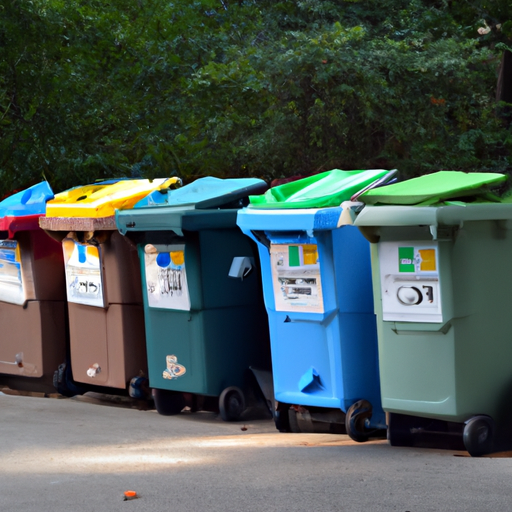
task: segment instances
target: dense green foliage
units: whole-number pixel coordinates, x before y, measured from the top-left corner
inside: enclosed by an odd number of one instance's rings
[[[0,8],[0,194],[47,177],[56,191],[107,176],[257,176],[271,178],[334,168],[398,168],[408,175],[441,169],[480,170],[509,170],[512,141],[509,125],[495,99],[499,62],[512,34],[512,10],[505,1],[349,0],[202,0],[103,2],[96,0],[5,0]]]

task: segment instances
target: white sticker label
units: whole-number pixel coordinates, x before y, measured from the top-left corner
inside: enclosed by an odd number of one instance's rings
[[[190,310],[191,306],[190,301],[187,279],[185,261],[185,245],[179,245],[165,246],[164,250],[149,244],[145,246],[145,272],[148,303],[150,307],[180,310]]]
[[[271,246],[270,254],[276,311],[295,311],[319,313],[324,313],[324,308],[317,246],[313,244],[277,244]]]
[[[381,282],[381,290],[383,317],[383,321],[440,323],[443,319],[441,301],[441,290],[439,274],[438,254],[439,248],[437,242],[415,241],[405,242],[379,242],[379,259]]]
[[[24,303],[26,299],[22,276],[22,271],[20,251],[17,240],[0,240],[0,300],[6,302],[20,305]]]
[[[102,273],[101,268],[101,257],[99,247],[89,244],[81,244],[72,239],[63,239],[63,246],[66,277],[67,297],[68,301],[81,304],[99,307],[105,307]]]

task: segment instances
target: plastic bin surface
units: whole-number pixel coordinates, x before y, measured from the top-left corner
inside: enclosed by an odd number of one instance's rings
[[[61,258],[55,258],[57,244],[40,232],[38,223],[40,218],[45,212],[47,201],[53,197],[53,192],[47,182],[42,182],[25,190],[12,195],[0,202],[0,230],[7,231],[7,239],[0,240],[0,300],[11,304],[22,305],[28,300],[45,297],[50,299],[53,295],[49,292],[42,292],[37,285],[38,280],[34,273],[39,267],[43,268],[42,261],[51,266],[46,269],[55,271],[62,263]],[[31,233],[15,235],[23,230]],[[40,282],[43,276],[39,276]]]
[[[129,231],[173,231],[179,235],[183,235],[183,230],[192,231],[236,226],[236,211],[241,206],[240,202],[250,194],[260,193],[267,189],[267,185],[263,180],[255,179],[235,179],[227,180],[207,177],[198,179],[194,182],[179,189],[168,191],[164,202],[156,204],[147,204],[146,199],[136,204],[132,210],[116,211],[116,224],[119,231],[124,235]]]
[[[122,180],[115,182],[110,181],[76,187],[56,195],[54,199],[47,204],[46,217],[89,217],[93,218],[113,216],[116,209],[130,208],[141,199],[155,190],[164,189],[180,182],[179,178],[147,180],[142,179],[136,180]]]
[[[222,390],[231,385],[243,387],[244,375],[250,365],[262,366],[269,363],[268,350],[268,329],[260,293],[259,271],[256,267],[242,279],[228,276],[235,257],[255,263],[255,247],[236,225],[236,212],[249,193],[262,193],[268,187],[264,181],[253,179],[223,180],[215,178],[204,178],[164,195],[165,201],[159,204],[149,204],[144,200],[133,209],[116,212],[116,221],[119,231],[137,242],[142,279],[150,386],[154,388],[212,396],[219,396]]]
[[[65,358],[66,325],[64,275],[61,249],[59,244],[47,236],[39,227],[39,218],[44,215],[47,201],[53,197],[53,192],[47,182],[42,182],[12,195],[0,202],[0,230],[7,234],[0,242],[0,317],[4,326],[0,338],[0,373],[9,375],[33,378],[44,378],[38,385],[49,388],[49,380],[58,366]]]
[[[263,195],[250,197],[251,206],[255,208],[287,209],[304,208],[314,208],[340,205],[342,201],[348,200],[354,194],[373,182],[386,175],[390,171],[384,170],[364,170],[346,171],[335,169],[326,172],[271,188]]]
[[[175,206],[188,206],[198,209],[205,209],[218,207],[233,203],[252,194],[267,188],[262,180],[254,178],[224,179],[212,177],[203,177],[179,189],[164,191],[157,191],[153,192],[136,204],[135,208],[158,205]]]
[[[147,370],[141,285],[137,249],[116,230],[114,214],[119,208],[129,208],[152,191],[161,190],[180,183],[178,178],[148,180],[113,180],[74,188],[56,196],[47,206],[47,214],[40,225],[62,239],[65,266],[66,287],[68,302],[71,359],[74,380],[83,383],[125,389],[129,380]]]
[[[282,403],[340,409],[345,412],[357,400],[366,399],[373,404],[372,426],[385,427],[384,414],[380,405],[380,397],[376,329],[372,295],[369,244],[353,226],[337,227],[343,212],[341,207],[286,210],[265,210],[249,207],[239,211],[237,222],[243,232],[257,242],[260,256],[265,303],[269,319],[275,399]]]
[[[445,199],[456,199],[460,197],[482,195],[489,192],[489,187],[498,185],[507,179],[507,175],[496,173],[467,173],[455,171],[440,171],[431,174],[370,190],[360,196],[359,200],[367,204],[385,204],[404,205],[433,204]]]
[[[0,202],[0,231],[8,231],[8,237],[12,238],[15,232],[21,230],[31,230],[39,228],[38,220],[40,216],[45,214],[46,210],[46,203],[54,197],[53,191],[47,182],[45,181],[12,195]]]
[[[372,244],[372,267],[378,331],[382,397],[383,408],[388,412],[427,417],[462,423],[474,415],[487,415],[500,422],[511,408],[510,389],[512,348],[508,334],[512,328],[509,293],[512,286],[512,275],[509,270],[512,247],[512,204],[481,203],[432,207],[366,206],[356,218],[355,224],[377,240]]]

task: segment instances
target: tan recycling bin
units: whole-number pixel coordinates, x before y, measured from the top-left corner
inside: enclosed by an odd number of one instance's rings
[[[168,187],[179,180],[175,178],[169,180],[125,180],[78,187],[58,195],[47,205],[47,217],[41,220],[41,225],[52,237],[62,241],[65,266],[69,321],[71,362],[73,380],[94,386],[125,389],[131,378],[147,372],[147,365],[141,283],[137,248],[117,231],[114,215],[116,208],[129,207],[152,191]]]

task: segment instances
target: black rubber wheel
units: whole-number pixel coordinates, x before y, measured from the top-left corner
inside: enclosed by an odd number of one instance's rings
[[[410,447],[414,445],[414,440],[413,435],[411,432],[411,426],[409,418],[415,419],[406,415],[394,413],[388,413],[387,418],[387,422],[388,426],[387,431],[387,438],[390,445],[397,447]]]
[[[152,388],[152,395],[154,399],[155,407],[158,413],[166,416],[179,414],[186,405],[185,398],[182,393],[162,389]]]
[[[219,409],[221,417],[224,421],[234,421],[238,420],[245,409],[245,401],[243,392],[238,387],[232,386],[223,390],[219,398]]]
[[[371,432],[366,426],[366,420],[371,418],[372,414],[372,404],[366,400],[359,400],[353,404],[347,411],[345,419],[345,425],[347,433],[350,437],[352,439],[357,442],[365,442],[369,439]]]
[[[274,413],[274,420],[276,428],[279,432],[291,432],[289,416],[290,405],[282,403],[276,402],[276,407]]]
[[[494,430],[492,421],[489,417],[483,416],[475,416],[465,423],[463,434],[463,439],[464,445],[471,456],[476,457],[491,453],[493,445],[493,436]]]
[[[290,407],[288,410],[288,419],[290,428],[290,432],[295,433],[301,433],[301,430],[298,423],[296,410],[294,408]]]

